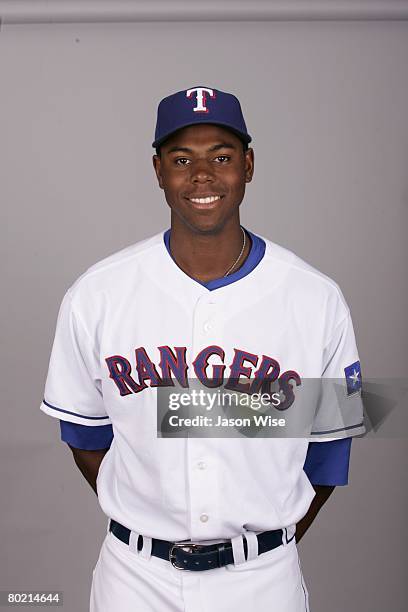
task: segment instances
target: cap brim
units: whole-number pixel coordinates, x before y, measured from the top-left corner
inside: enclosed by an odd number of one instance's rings
[[[252,141],[252,137],[248,134],[242,132],[224,122],[219,122],[209,120],[211,121],[198,121],[188,122],[179,126],[175,129],[162,136],[161,138],[156,140],[152,143],[152,147],[156,148],[160,146],[166,140],[171,136],[181,129],[194,125],[208,124],[212,124],[217,125],[226,129],[232,132],[241,140],[247,144]]]

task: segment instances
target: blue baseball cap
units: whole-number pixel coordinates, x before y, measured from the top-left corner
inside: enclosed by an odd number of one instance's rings
[[[215,124],[226,128],[232,131],[245,143],[249,143],[252,139],[247,130],[239,100],[232,94],[204,86],[197,86],[192,88],[175,93],[161,100],[158,107],[155,134],[155,139],[151,146],[158,148],[171,134],[184,127],[204,123]]]

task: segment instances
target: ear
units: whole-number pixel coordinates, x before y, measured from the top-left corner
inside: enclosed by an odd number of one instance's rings
[[[161,171],[161,159],[158,155],[154,154],[152,160],[153,164],[156,174],[158,181],[160,189],[164,189],[163,185],[163,181]]]
[[[254,171],[254,152],[252,148],[249,148],[245,153],[245,182],[249,183],[252,179]]]

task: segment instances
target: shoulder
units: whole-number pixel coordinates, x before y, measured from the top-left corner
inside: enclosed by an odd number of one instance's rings
[[[67,292],[73,303],[77,302],[79,303],[83,300],[91,300],[104,294],[111,292],[121,291],[131,280],[136,278],[138,268],[148,259],[154,256],[155,252],[160,252],[162,249],[164,231],[138,242],[116,252],[97,262],[86,270],[69,288]]]
[[[266,245],[265,254],[266,264],[269,274],[280,277],[286,293],[299,302],[302,307],[310,306],[316,313],[316,310],[326,313],[331,310],[337,319],[345,318],[349,313],[349,308],[345,298],[337,282],[288,249],[262,237]]]

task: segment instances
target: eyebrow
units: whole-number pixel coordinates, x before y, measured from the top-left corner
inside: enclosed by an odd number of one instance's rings
[[[231,143],[226,142],[222,142],[214,145],[208,149],[208,152],[212,152],[216,151],[220,149],[231,149],[235,150],[237,148]],[[175,145],[166,152],[169,154],[174,152],[178,152],[193,153],[193,152],[192,148]]]

